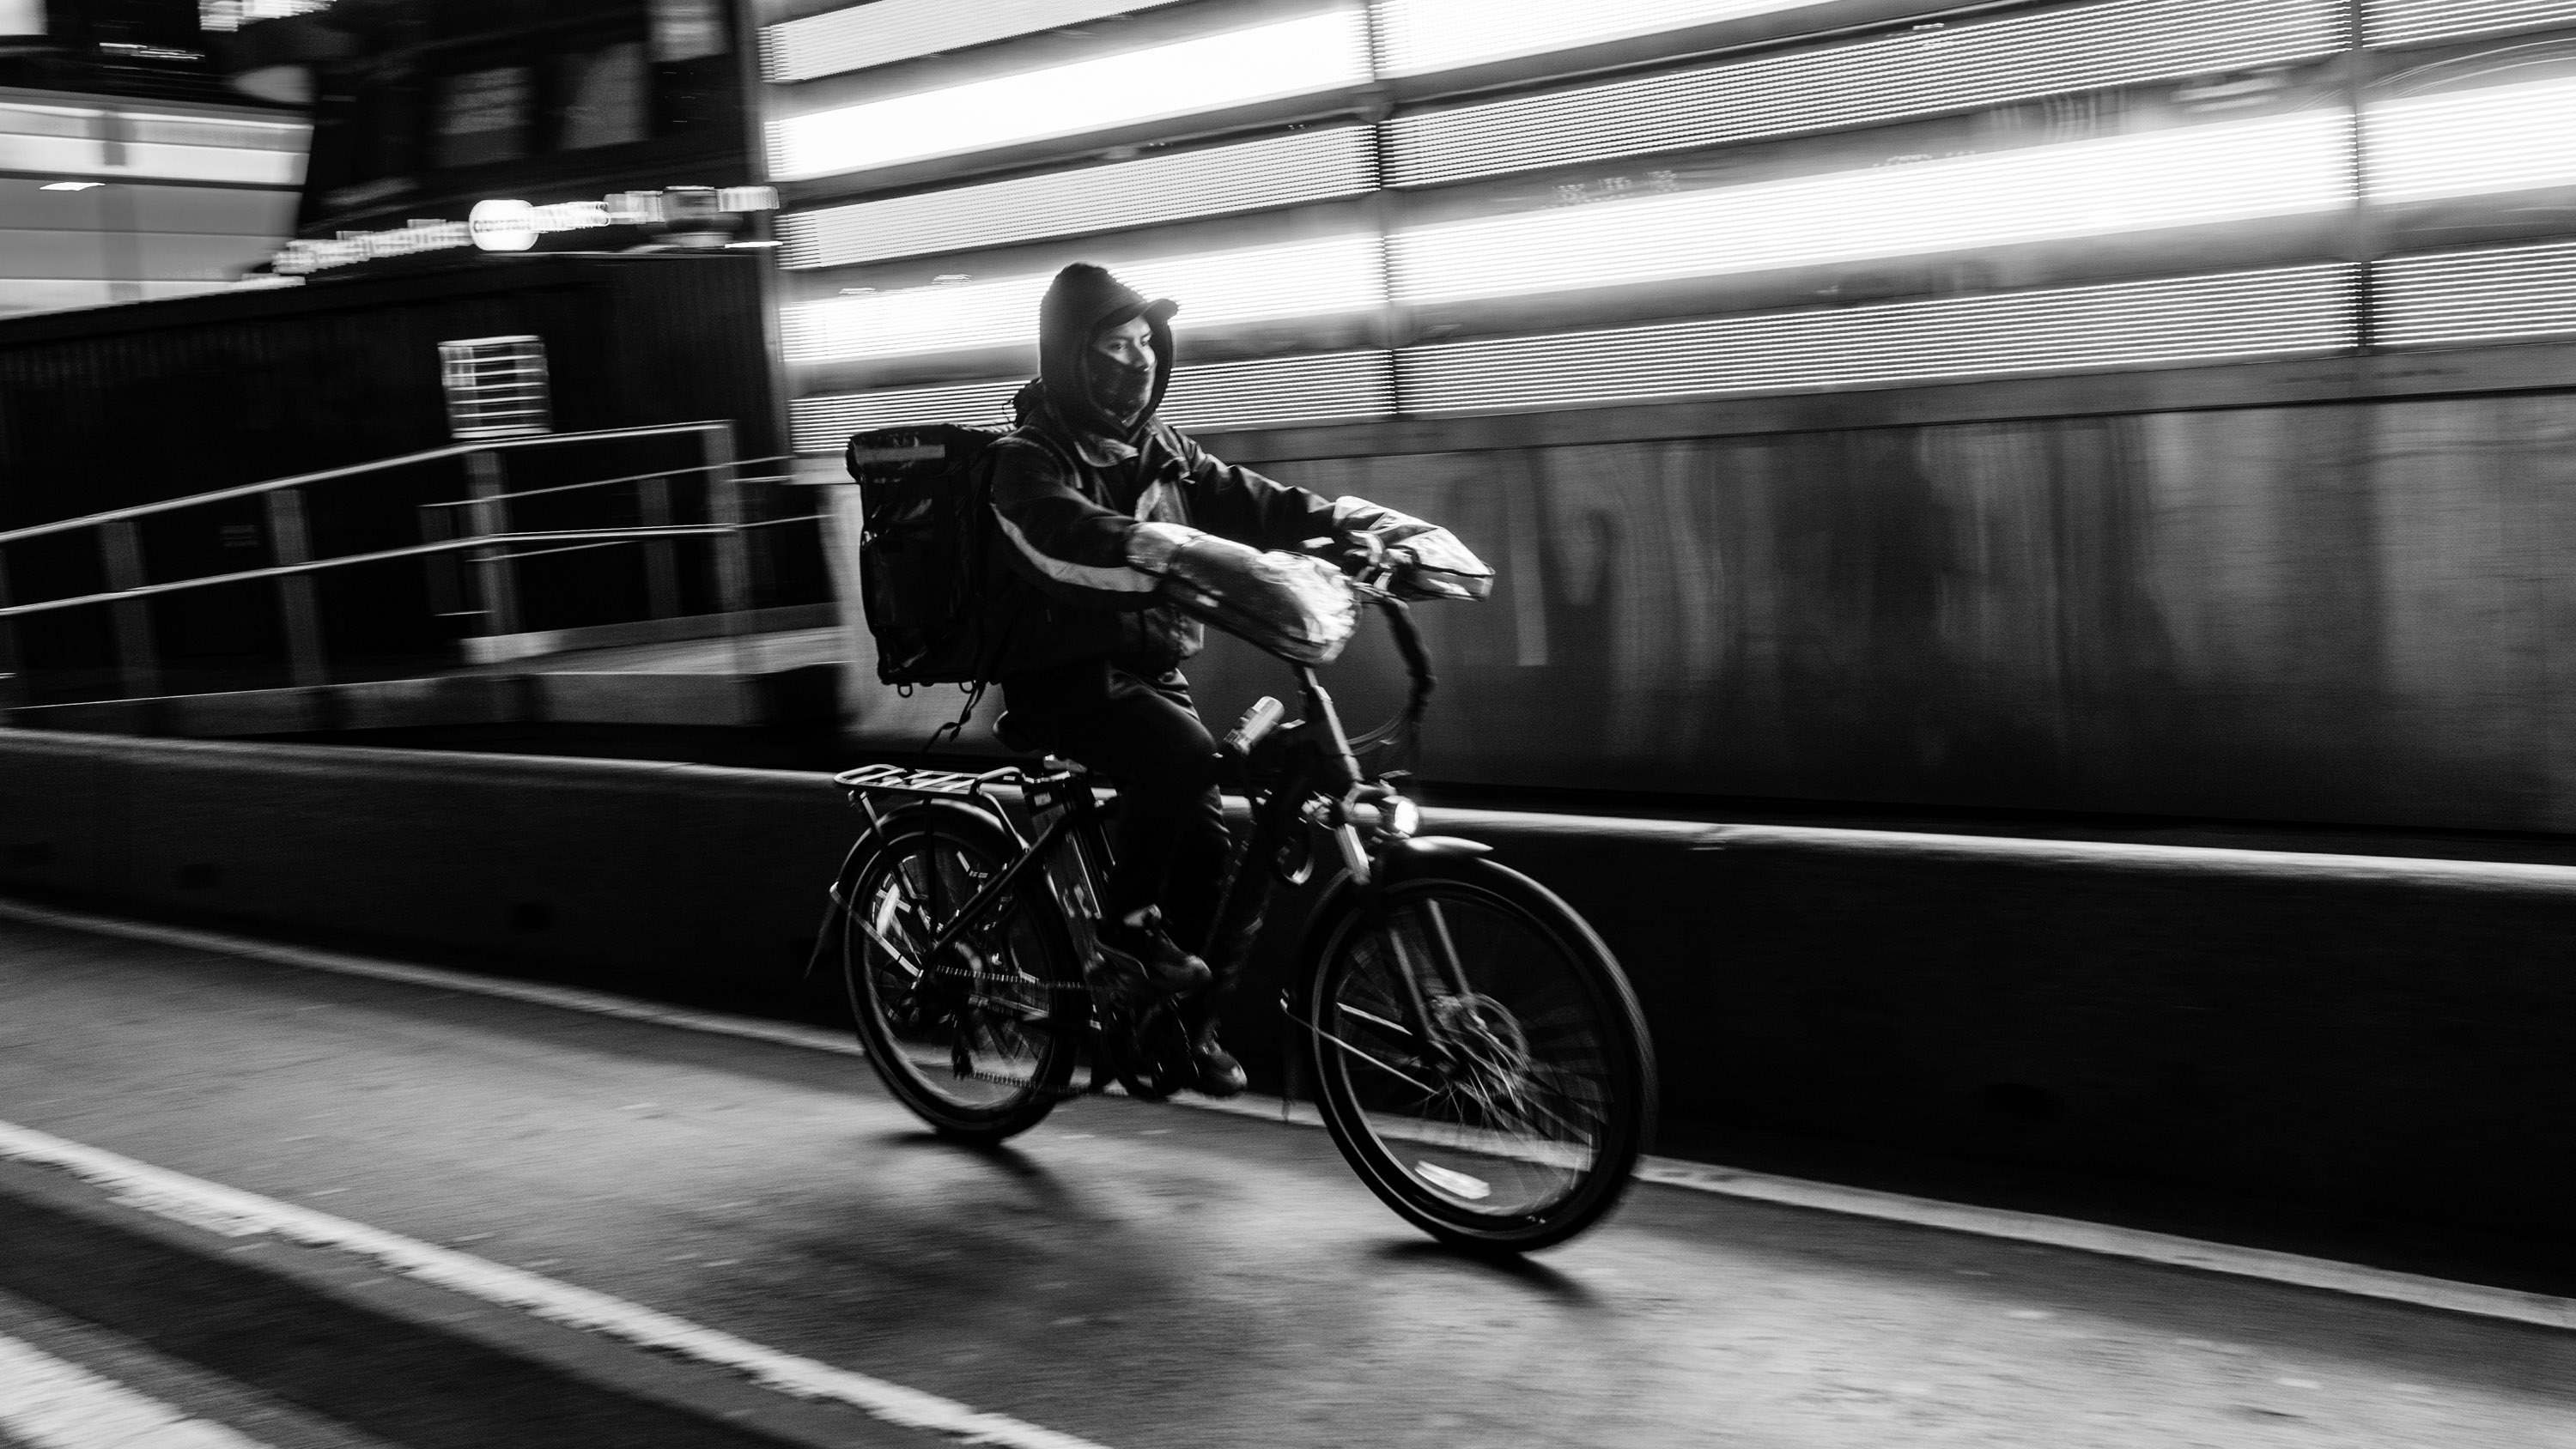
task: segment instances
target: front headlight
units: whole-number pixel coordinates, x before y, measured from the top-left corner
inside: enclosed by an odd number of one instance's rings
[[[1396,838],[1410,838],[1418,832],[1420,824],[1420,809],[1413,800],[1399,795],[1391,795],[1378,802],[1381,832]]]

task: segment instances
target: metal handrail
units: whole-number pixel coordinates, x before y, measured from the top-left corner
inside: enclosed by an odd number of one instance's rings
[[[315,483],[438,460],[513,449],[557,444],[711,432],[730,429],[733,424],[723,421],[702,422],[577,433],[559,433],[474,441],[402,456],[212,491],[180,499],[159,501],[0,532],[0,546],[39,537],[273,492]]]
[[[490,559],[476,561],[495,563],[550,556],[593,548],[615,546],[630,540],[620,537],[599,537],[610,530],[586,531],[582,537],[598,540],[571,544],[561,547],[492,555]],[[737,534],[756,529],[805,522],[821,522],[826,520],[826,514],[803,514],[713,527]],[[486,541],[497,536],[484,536]],[[511,536],[501,535],[504,540]]]
[[[336,567],[472,549],[486,549],[518,543],[546,543],[572,541],[610,543],[657,538],[731,534],[772,522],[804,521],[816,515],[803,515],[796,519],[764,521],[746,525],[676,525],[620,529],[552,531],[480,535],[385,550],[139,586],[128,589],[0,607],[0,619],[78,607],[110,604],[185,590],[300,575]]]
[[[468,508],[492,502],[502,502],[703,472],[719,471],[727,467],[746,467],[785,460],[796,455],[774,455],[767,457],[660,470],[622,477],[509,492],[490,499],[462,499],[437,501],[419,505],[425,509],[448,508]],[[741,484],[789,481],[791,475],[760,475],[732,480]]]

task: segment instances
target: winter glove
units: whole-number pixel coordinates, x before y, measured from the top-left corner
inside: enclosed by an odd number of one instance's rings
[[[1334,502],[1334,524],[1348,535],[1368,535],[1391,552],[1406,555],[1411,562],[1397,573],[1394,590],[1401,595],[1420,598],[1481,600],[1491,593],[1495,573],[1445,529],[1358,498],[1346,496]]]
[[[1189,613],[1294,662],[1321,666],[1337,657],[1356,629],[1356,607],[1347,579],[1322,561],[1295,554],[1260,551],[1177,524],[1141,523],[1130,535],[1128,559],[1137,568],[1163,576],[1162,592]]]

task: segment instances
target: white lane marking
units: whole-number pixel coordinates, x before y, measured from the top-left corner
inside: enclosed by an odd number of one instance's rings
[[[0,1335],[0,1431],[37,1449],[267,1449],[264,1445],[219,1424],[187,1416],[179,1410],[13,1338]]]
[[[1730,1196],[2212,1272],[2560,1329],[2576,1329],[2576,1299],[2466,1283],[2298,1255],[2030,1213],[1973,1206],[1666,1159],[1648,1158],[1638,1173],[1642,1181]]]
[[[2576,1299],[2466,1283],[2286,1253],[2031,1213],[1963,1204],[1648,1155],[1641,1159],[1636,1179],[1660,1186],[2147,1262],[2561,1329],[2576,1329]],[[1173,1097],[1171,1104],[1301,1125],[1323,1125],[1310,1107],[1300,1113],[1278,1099],[1247,1096],[1227,1101]]]
[[[1008,1449],[1101,1449],[1090,1441],[956,1403],[945,1398],[770,1348],[644,1306],[372,1227],[180,1174],[11,1123],[0,1122],[0,1157],[61,1170],[109,1190],[115,1202],[230,1237],[270,1235],[298,1244],[350,1253],[397,1273],[556,1323],[727,1368],[793,1397],[846,1404],[890,1423]],[[102,1449],[105,1441],[89,1440],[71,1449]]]
[[[2576,1329],[2576,1299],[2464,1283],[2284,1253],[2009,1210],[1985,1208],[1666,1158],[1646,1157],[1637,1172],[1641,1181],[1667,1187],[2081,1251],[2555,1328]],[[670,1027],[852,1056],[864,1056],[857,1043],[833,1031],[659,1006],[612,994],[513,982],[212,932],[41,908],[0,899],[2,918],[363,977],[522,1001]],[[1309,1127],[1323,1125],[1313,1112],[1274,1098],[1249,1095],[1230,1100],[1175,1096],[1170,1105]]]

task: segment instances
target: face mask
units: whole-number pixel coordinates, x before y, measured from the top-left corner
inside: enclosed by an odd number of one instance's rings
[[[1132,423],[1142,415],[1151,398],[1154,370],[1151,364],[1127,364],[1098,352],[1087,358],[1092,401],[1103,412],[1122,423]]]

